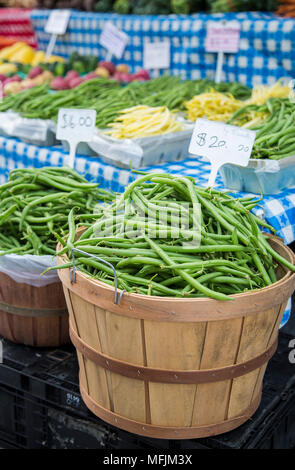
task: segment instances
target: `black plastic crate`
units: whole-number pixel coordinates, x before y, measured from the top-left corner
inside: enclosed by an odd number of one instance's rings
[[[0,367],[0,447],[10,446],[18,448],[45,448],[142,449],[152,450],[159,449],[175,450],[184,449],[203,449],[230,448],[234,449],[251,448],[295,448],[295,364],[291,364],[288,359],[290,351],[289,344],[294,337],[291,333],[295,319],[293,314],[292,319],[280,334],[278,350],[270,362],[265,375],[262,403],[255,415],[245,424],[233,431],[216,437],[194,440],[177,441],[146,438],[120,430],[105,423],[96,417],[86,408],[79,394],[78,377],[78,366],[74,348],[69,346],[53,350],[42,350],[21,346],[3,340],[4,362]]]

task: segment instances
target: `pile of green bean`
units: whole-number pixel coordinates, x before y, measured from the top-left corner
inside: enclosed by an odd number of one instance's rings
[[[140,104],[152,106],[166,106],[171,110],[184,110],[184,103],[197,94],[210,90],[213,86],[217,89],[233,93],[237,97],[248,97],[251,89],[236,83],[224,83],[216,84],[208,79],[191,81],[192,80],[181,81],[179,77],[164,76],[145,82],[133,82],[123,87],[114,80],[99,78],[87,81],[83,83],[74,89],[55,92],[49,89],[48,83],[5,97],[0,104],[0,112],[11,110],[16,112],[26,118],[35,118],[57,120],[58,112],[61,107],[94,109],[97,113],[96,124],[97,128],[104,128],[118,116],[121,110]]]
[[[160,296],[189,297],[208,297],[219,300],[230,300],[230,295],[263,287],[276,282],[276,262],[284,264],[294,272],[295,267],[273,250],[259,226],[272,230],[274,229],[249,211],[258,203],[251,198],[236,199],[229,195],[212,189],[206,189],[196,186],[193,178],[151,173],[140,177],[126,187],[125,192],[104,210],[97,213],[97,221],[87,228],[76,242],[76,226],[71,213],[69,217],[69,236],[59,253],[60,257],[66,253],[66,263],[57,267],[61,269],[73,266],[72,256],[74,252],[76,265],[81,271],[109,285],[114,285],[113,268],[90,256],[96,256],[113,265],[116,270],[119,288],[131,293]],[[185,227],[180,227],[179,232],[175,232],[181,210],[185,210],[187,223]],[[197,227],[200,227],[200,243],[195,239]],[[73,247],[81,251],[73,252]],[[167,216],[163,222],[163,213]]]
[[[68,215],[71,210],[75,220],[87,225],[93,222],[93,210],[100,201],[111,201],[114,197],[111,193],[99,188],[96,183],[90,183],[75,171],[65,167],[46,167],[39,169],[16,169],[10,172],[8,182],[0,186],[0,249],[1,255],[13,253],[42,255],[49,254],[55,255],[57,241],[68,234]]]
[[[0,104],[0,111],[12,110],[27,118],[52,119],[57,120],[58,112],[61,107],[80,108],[93,108],[92,104],[100,97],[104,99],[115,90],[117,91],[121,89],[120,85],[115,81],[101,78],[97,78],[83,83],[74,89],[70,90],[64,90],[56,92],[52,92],[47,84],[45,84],[7,96]]]
[[[255,143],[252,151],[251,158],[265,158],[277,160],[287,157],[295,155],[295,104],[287,98],[272,98],[262,105],[247,105],[236,112],[227,123],[242,124],[249,110],[252,110],[263,113],[268,112],[268,117],[264,123],[250,128],[257,131],[256,136]]]

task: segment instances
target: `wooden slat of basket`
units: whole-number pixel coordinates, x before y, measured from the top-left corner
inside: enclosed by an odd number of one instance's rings
[[[96,312],[94,306],[71,292],[71,302],[73,307],[76,325],[81,337],[88,338],[88,344],[96,349],[96,350],[101,351],[101,345],[96,319]],[[92,396],[103,405],[102,406],[110,407],[110,403],[107,383],[105,371],[101,368],[99,368],[91,361],[84,357],[85,376],[87,377],[87,383],[90,395]]]
[[[235,364],[242,327],[242,319],[208,322],[201,364],[201,369],[205,369],[212,368],[212,364],[216,368]],[[227,419],[227,411],[232,380],[226,380],[213,384],[199,384],[196,388],[196,393],[192,418],[192,426],[214,423]]]
[[[188,370],[198,370],[200,365],[206,329],[206,323],[178,323],[175,329],[175,324],[167,322],[152,322],[145,320],[145,338],[147,354],[147,366],[153,368]],[[182,423],[189,426],[191,422],[191,417],[194,400],[196,385],[178,385],[162,383],[149,382],[150,403],[151,415],[151,424],[157,424],[161,423],[167,426],[178,426]]]
[[[141,328],[141,320],[120,316],[106,310],[106,330],[108,337],[109,353],[111,357],[122,359],[125,363],[134,360],[136,364],[144,365],[144,358]],[[111,378],[113,394],[114,412],[126,416],[132,416],[132,419],[146,422],[146,395],[144,382],[131,379],[115,373],[111,373]]]
[[[243,326],[237,359],[237,363],[246,361],[250,358],[258,354],[263,350],[267,348],[270,338],[277,320],[279,309],[275,307],[272,309],[261,312],[255,316],[244,317]],[[259,373],[260,369],[257,369],[244,376],[234,379],[231,390],[228,414],[228,418],[236,416],[244,409],[251,405],[251,401]]]

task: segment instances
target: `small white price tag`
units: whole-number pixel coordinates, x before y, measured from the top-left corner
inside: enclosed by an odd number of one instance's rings
[[[223,165],[227,163],[233,163],[244,167],[248,165],[255,139],[256,132],[254,131],[230,125],[201,118],[197,119],[189,147],[189,153],[205,157],[209,159],[211,163],[211,172],[208,183],[211,188],[214,184],[218,170]]]
[[[116,26],[109,22],[107,22],[104,27],[99,40],[99,43],[108,50],[110,54],[114,55],[117,59],[121,58],[127,45],[129,41],[129,36],[125,33],[117,28]]]
[[[205,42],[205,48],[206,52],[212,52],[216,53],[220,52],[229,53],[237,53],[239,49],[240,31],[240,25],[236,22],[208,22],[207,27],[207,32]]]
[[[75,155],[77,144],[80,142],[91,142],[94,133],[96,122],[96,110],[78,109],[74,109],[60,108],[58,115],[57,131],[56,135],[57,139],[67,141],[70,147],[70,151],[67,163],[70,167],[74,166]]]
[[[149,42],[144,42],[144,50],[143,65],[145,69],[166,69],[170,68],[170,41],[166,40],[165,41]]]
[[[52,10],[49,15],[47,22],[45,26],[45,32],[51,34],[62,35],[66,32],[70,16],[70,10]]]

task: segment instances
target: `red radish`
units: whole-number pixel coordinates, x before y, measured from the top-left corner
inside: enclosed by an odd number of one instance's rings
[[[81,76],[79,74],[76,70],[71,70],[69,71],[68,71],[65,77],[68,82],[74,78]]]
[[[100,61],[98,65],[99,67],[103,67],[103,68],[107,69],[111,76],[112,75],[115,73],[116,69],[115,65],[111,62],[107,61]]]
[[[64,78],[59,76],[60,77],[55,77],[50,83],[50,87],[55,90],[64,90],[69,89],[69,85],[68,81]]]
[[[120,82],[122,81],[122,73],[120,72],[115,72],[115,74],[111,77],[114,79]]]
[[[8,78],[7,77],[3,83],[4,86],[9,83],[14,82],[21,82],[22,80],[19,76],[15,75],[13,76]]]
[[[97,74],[95,72],[91,72],[89,73],[83,77],[83,80],[86,81],[96,78],[98,78]]]
[[[135,77],[139,78],[143,78],[144,80],[148,80],[150,79],[150,75],[148,71],[144,69],[142,69],[140,70],[134,74],[132,75]]]
[[[128,83],[131,83],[129,82],[133,81],[133,77],[132,75],[128,73],[123,73],[122,71],[121,76],[121,81]]]
[[[7,79],[6,75],[2,74],[0,74],[0,81],[3,82]]]
[[[79,76],[80,77],[76,77],[72,79],[68,82],[71,89],[76,87],[82,83],[84,82],[83,78]]]
[[[140,76],[133,75],[132,77],[132,81],[136,81],[143,82],[147,81],[146,79]]]
[[[30,79],[34,78],[39,75],[43,73],[43,69],[39,66],[36,66],[31,69],[27,75],[27,78],[31,78]]]

